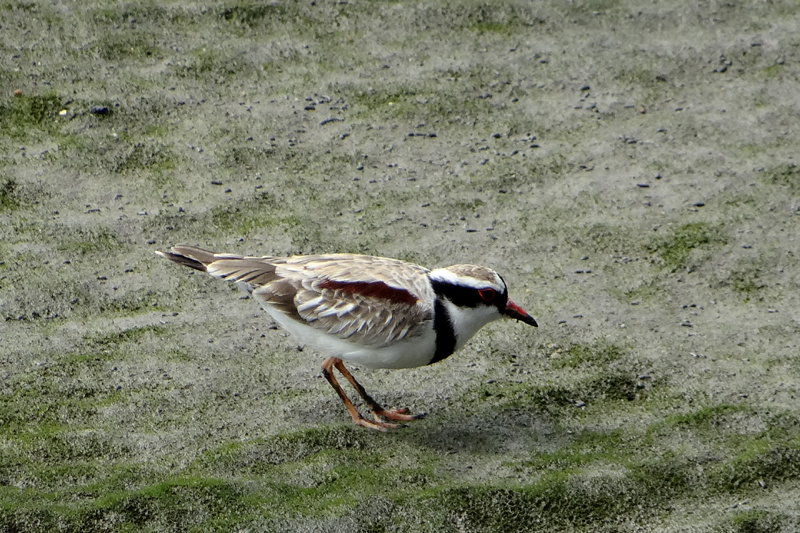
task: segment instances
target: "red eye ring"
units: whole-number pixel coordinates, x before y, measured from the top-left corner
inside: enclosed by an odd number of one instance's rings
[[[496,290],[489,288],[485,288],[487,289],[482,289],[478,290],[478,294],[484,302],[491,302],[494,298],[496,294]]]

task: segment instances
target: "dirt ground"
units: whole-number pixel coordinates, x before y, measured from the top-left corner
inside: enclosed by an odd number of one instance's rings
[[[571,1],[567,2],[333,1],[95,2],[0,1],[0,531],[331,531],[764,532],[800,530],[800,248],[800,79],[800,4],[794,2]],[[379,402],[429,414],[403,430],[381,433],[355,427],[319,370],[322,356],[287,335],[235,287],[165,261],[153,253],[183,242],[218,251],[263,255],[354,252],[401,258],[433,268],[463,262],[492,266],[504,276],[514,299],[539,321],[538,330],[508,320],[487,326],[461,351],[437,365],[411,370],[353,372]]]

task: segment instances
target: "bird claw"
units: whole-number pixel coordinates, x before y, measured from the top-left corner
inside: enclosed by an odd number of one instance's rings
[[[364,418],[361,418],[355,421],[356,424],[367,428],[385,432],[391,429],[396,429],[400,428],[405,427],[405,425],[389,423],[381,421],[376,418],[376,421],[371,421]]]
[[[371,413],[375,420],[384,419],[407,422],[422,419],[427,413],[422,413],[414,415],[409,414],[410,410],[407,408],[400,408],[398,409],[391,409],[387,410],[383,409],[379,410],[372,410]]]

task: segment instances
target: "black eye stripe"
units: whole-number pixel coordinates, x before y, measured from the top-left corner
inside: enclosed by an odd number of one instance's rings
[[[446,298],[457,306],[462,307],[474,308],[480,305],[492,305],[497,307],[502,311],[505,307],[507,296],[506,294],[495,291],[495,296],[487,303],[480,295],[479,290],[494,289],[490,288],[479,289],[458,285],[443,281],[431,280],[434,291],[439,298]]]

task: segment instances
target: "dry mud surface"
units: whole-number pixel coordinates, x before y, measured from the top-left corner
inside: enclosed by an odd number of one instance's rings
[[[799,286],[800,178],[799,3],[781,2],[582,1],[541,3],[317,1],[241,2],[0,2],[0,531],[352,531],[787,532],[800,530]],[[461,352],[432,367],[401,371],[354,371],[380,402],[430,414],[404,430],[382,434],[355,427],[319,371],[321,356],[286,335],[234,287],[175,266],[152,253],[179,242],[244,254],[365,253],[395,257],[432,267],[471,261],[501,271],[515,299],[539,320],[539,330],[508,321],[487,326]]]

